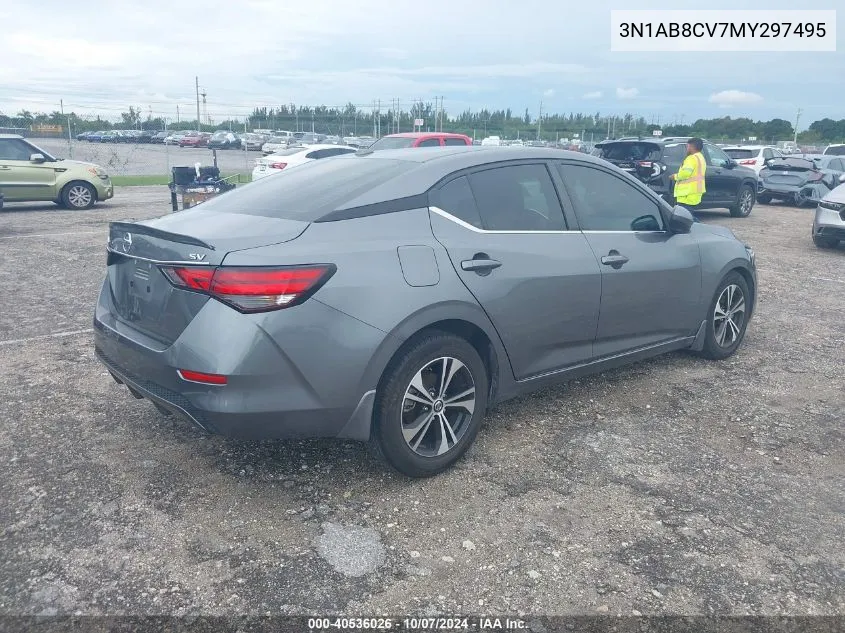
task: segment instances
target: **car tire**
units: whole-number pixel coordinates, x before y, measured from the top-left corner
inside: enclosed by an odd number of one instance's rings
[[[462,338],[442,331],[431,331],[415,340],[397,354],[385,370],[377,392],[369,447],[373,454],[404,475],[414,478],[430,477],[444,471],[460,459],[474,441],[487,408],[489,379],[484,363],[475,348]]]
[[[729,209],[731,217],[747,217],[753,208],[755,199],[755,193],[753,188],[749,184],[744,184],[740,189],[738,193],[736,203]]]
[[[745,278],[739,272],[730,272],[718,285],[708,309],[705,338],[703,348],[698,354],[705,358],[713,360],[722,360],[734,354],[744,339],[749,318],[749,311],[751,304],[751,294]],[[742,307],[741,316],[741,322],[737,324],[734,319],[740,314],[738,307]],[[737,292],[741,293],[741,297],[737,297]]]
[[[831,249],[837,247],[839,242],[838,238],[833,238],[821,236],[813,235],[812,237],[814,245],[820,248]]]
[[[68,209],[83,210],[91,208],[97,200],[97,196],[96,191],[93,186],[88,183],[81,181],[72,181],[63,188],[60,199],[62,206]]]
[[[772,196],[767,194],[762,194],[757,197],[757,201],[763,204],[771,204],[772,202]]]

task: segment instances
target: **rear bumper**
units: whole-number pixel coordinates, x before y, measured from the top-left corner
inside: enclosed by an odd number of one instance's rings
[[[208,432],[236,438],[257,439],[308,438],[322,437],[367,440],[369,433],[376,385],[362,386],[364,371],[385,334],[313,300],[294,308],[265,315],[243,315],[211,299],[171,346],[155,341],[114,318],[108,284],[104,284],[94,318],[94,346],[96,355],[118,382],[127,386],[134,397],[147,399],[165,411],[181,416]],[[177,373],[178,368],[228,376],[228,385],[215,386],[186,382]],[[218,332],[227,332],[225,339]]]

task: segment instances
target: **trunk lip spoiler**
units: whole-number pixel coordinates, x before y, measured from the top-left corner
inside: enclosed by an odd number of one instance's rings
[[[203,247],[213,251],[215,247],[197,238],[181,234],[169,232],[142,224],[131,222],[123,222],[118,221],[109,223],[110,232],[115,229],[167,240],[178,243]]]
[[[188,265],[197,267],[202,266],[214,266],[217,265],[210,262],[191,260],[160,260],[149,258],[147,258],[133,254],[128,254],[118,250],[113,249],[111,246],[107,246],[107,251],[119,256],[147,262],[158,265]]]

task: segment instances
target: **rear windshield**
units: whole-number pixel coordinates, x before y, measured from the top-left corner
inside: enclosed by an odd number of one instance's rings
[[[845,156],[845,145],[835,146],[829,147],[825,149],[824,154],[825,155]]]
[[[624,142],[626,143],[609,143],[601,145],[601,157],[606,159],[624,161],[653,160],[659,160],[662,154],[660,146],[652,143]]]
[[[406,161],[338,157],[331,160],[316,160],[289,170],[283,170],[271,177],[263,178],[202,203],[202,208],[218,212],[261,216],[310,222],[318,219],[342,206],[373,188],[417,166],[414,162]]]
[[[384,137],[371,145],[368,149],[375,150],[398,149],[405,148],[409,148],[413,146],[415,139],[408,137]],[[360,141],[366,141],[366,138],[361,138]]]
[[[744,149],[726,149],[722,150],[732,159],[745,159],[752,158],[756,156],[758,152],[756,150]]]
[[[301,147],[295,147],[276,151],[272,154],[275,156],[288,156],[303,152],[305,149]]]
[[[777,159],[769,163],[770,170],[784,170],[795,171],[812,170],[816,168],[816,164],[812,160],[801,158],[784,158],[780,159]]]

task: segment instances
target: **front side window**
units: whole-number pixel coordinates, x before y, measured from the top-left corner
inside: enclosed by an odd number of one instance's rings
[[[663,231],[663,225],[657,202],[638,189],[635,185],[605,171],[591,167],[579,165],[561,164],[559,168],[575,208],[575,212],[582,230],[603,231]]]
[[[42,152],[32,147],[22,140],[14,139],[0,139],[0,160],[29,161],[32,154]]]
[[[717,147],[709,144],[704,144],[703,153],[705,157],[707,164],[716,167],[726,167],[731,159],[730,157]]]
[[[480,212],[485,229],[507,231],[553,231],[566,229],[563,213],[549,173],[544,164],[531,164],[527,165],[513,165],[485,170],[473,173],[469,177],[469,182]]]

